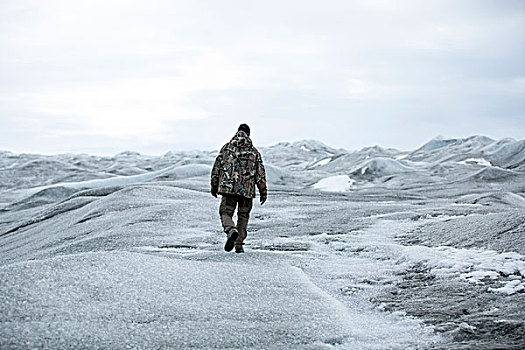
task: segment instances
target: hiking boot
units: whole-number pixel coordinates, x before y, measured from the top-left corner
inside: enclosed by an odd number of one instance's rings
[[[242,245],[238,246],[235,246],[235,253],[244,253],[244,250]]]
[[[238,232],[236,228],[230,230],[227,236],[227,240],[224,247],[224,250],[228,252],[232,250],[234,246],[234,243],[238,236]]]

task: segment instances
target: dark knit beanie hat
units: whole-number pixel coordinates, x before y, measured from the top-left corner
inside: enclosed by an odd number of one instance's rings
[[[250,135],[250,129],[248,125],[246,124],[241,124],[238,129],[238,131],[244,131],[249,137]]]

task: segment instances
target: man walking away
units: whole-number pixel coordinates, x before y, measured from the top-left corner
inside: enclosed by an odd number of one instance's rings
[[[247,235],[247,229],[250,213],[255,195],[255,186],[259,190],[261,206],[267,200],[266,174],[261,155],[253,145],[250,137],[250,129],[248,125],[241,123],[235,136],[226,144],[222,147],[215,161],[211,175],[211,193],[215,198],[219,193],[222,197],[219,212],[221,221],[224,231],[227,235],[227,239],[224,249],[229,252],[235,247],[235,253],[244,253],[243,245]],[[237,207],[237,226],[233,220],[234,211]]]

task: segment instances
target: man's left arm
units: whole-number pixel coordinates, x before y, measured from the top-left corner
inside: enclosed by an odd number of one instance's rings
[[[215,160],[214,165],[212,169],[210,182],[211,188],[210,193],[215,197],[217,197],[218,190],[219,184],[219,173],[221,164],[222,154],[222,148]]]

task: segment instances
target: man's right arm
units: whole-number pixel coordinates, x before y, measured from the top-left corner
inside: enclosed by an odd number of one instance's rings
[[[259,152],[257,150],[256,163],[255,161],[256,167],[256,184],[258,188],[260,196],[260,201],[261,205],[264,204],[267,198],[267,191],[266,178],[265,169],[263,163],[262,158]]]

